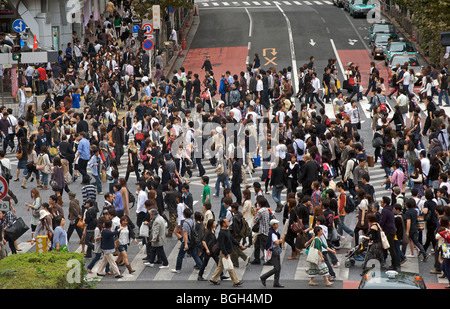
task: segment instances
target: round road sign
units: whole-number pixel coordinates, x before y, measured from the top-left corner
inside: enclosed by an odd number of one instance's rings
[[[0,176],[0,200],[7,196],[8,190],[8,184],[6,180],[3,176]]]
[[[153,41],[148,39],[144,40],[142,45],[145,50],[151,50],[153,47]]]
[[[142,28],[145,32],[144,35],[150,35],[153,31],[153,26],[150,24],[144,24],[142,27]]]

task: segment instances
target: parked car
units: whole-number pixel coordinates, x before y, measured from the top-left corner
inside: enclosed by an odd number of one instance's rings
[[[375,58],[384,58],[384,52],[385,48],[390,41],[392,40],[396,40],[398,39],[398,35],[394,33],[388,33],[378,32],[380,33],[376,33],[372,40],[370,41],[369,45],[371,49],[372,56]]]
[[[397,31],[395,27],[392,23],[390,23],[383,21],[384,22],[376,23],[372,24],[372,25],[369,30],[369,40],[372,41],[376,33],[390,33],[397,34]]]
[[[427,289],[426,285],[423,279],[419,274],[410,272],[396,271],[391,270],[385,271],[374,270],[370,270],[365,273],[360,282],[358,289]]]
[[[399,39],[401,40],[392,41],[387,44],[384,51],[385,60],[385,64],[388,65],[394,55],[407,53],[414,56],[418,57],[418,53],[413,43],[405,40]]]
[[[367,15],[369,11],[375,8],[375,6],[372,2],[371,0],[350,0],[349,3],[349,11],[350,15],[354,17],[359,16],[363,16]]]

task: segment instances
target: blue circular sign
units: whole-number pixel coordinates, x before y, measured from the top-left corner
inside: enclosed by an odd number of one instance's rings
[[[151,50],[153,47],[153,42],[151,40],[147,39],[148,40],[144,40],[142,45],[145,50]]]
[[[175,10],[175,8],[173,7],[168,7],[168,9],[169,13],[173,13]]]
[[[26,26],[25,22],[21,19],[18,19],[13,22],[13,30],[18,33],[21,33],[25,31],[26,27]]]
[[[134,25],[132,29],[133,33],[138,33],[138,31],[140,27],[139,25]]]

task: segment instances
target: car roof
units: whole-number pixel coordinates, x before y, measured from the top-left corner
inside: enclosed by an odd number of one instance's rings
[[[359,288],[370,289],[427,289],[422,277],[419,274],[411,272],[395,272],[391,273],[377,270],[369,270],[363,277],[360,284]]]

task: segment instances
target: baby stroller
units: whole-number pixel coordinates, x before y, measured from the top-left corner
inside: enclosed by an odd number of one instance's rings
[[[346,257],[345,264],[344,264],[346,268],[349,268],[355,265],[356,261],[365,261],[367,257],[367,253],[370,247],[368,239],[360,238],[360,243],[349,251],[345,257]]]

